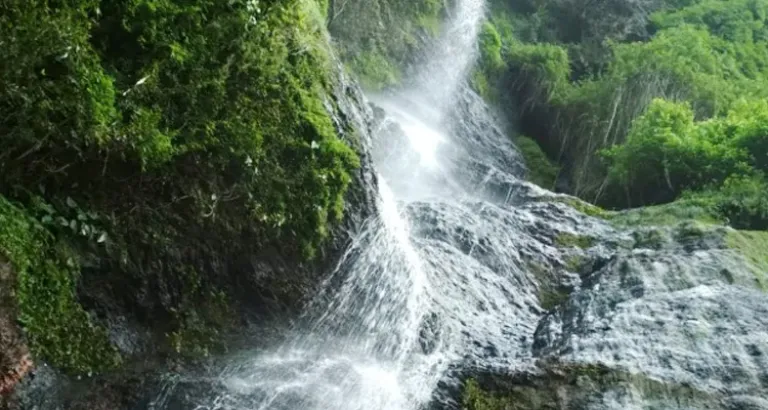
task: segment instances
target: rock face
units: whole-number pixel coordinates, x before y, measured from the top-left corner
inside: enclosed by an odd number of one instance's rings
[[[33,365],[28,350],[16,321],[16,309],[13,294],[15,287],[15,279],[14,272],[10,264],[0,255],[0,409],[4,405],[4,401],[14,390],[16,385],[31,369]]]
[[[567,197],[542,197],[521,207],[541,216],[528,230],[545,246],[536,265],[540,305],[547,310],[538,320],[531,347],[518,346],[531,355],[516,366],[504,366],[482,357],[463,371],[466,382],[463,401],[468,410],[512,409],[768,409],[768,299],[762,285],[763,272],[740,249],[731,247],[729,237],[744,234],[725,227],[683,221],[673,226],[623,226],[622,221],[628,214],[602,214],[602,218],[589,217],[559,203]]]
[[[374,123],[372,110],[365,102],[360,88],[347,77],[338,61],[334,73],[333,89],[324,104],[340,137],[359,154],[361,167],[352,175],[352,181],[346,194],[344,219],[335,229],[317,261],[306,263],[299,258],[286,257],[280,249],[266,248],[259,254],[245,255],[237,261],[238,271],[222,266],[213,266],[211,270],[226,282],[236,307],[230,314],[259,322],[253,325],[258,336],[248,339],[248,347],[271,337],[270,322],[276,318],[282,319],[280,326],[288,327],[288,319],[319,284],[336,264],[347,247],[352,235],[376,210],[377,179],[372,166],[370,134]],[[152,333],[138,324],[130,314],[130,308],[115,300],[114,284],[95,282],[82,284],[80,291],[90,305],[99,307],[100,318],[109,330],[111,340],[131,362],[123,368],[111,374],[83,380],[67,377],[48,367],[38,369],[23,382],[14,396],[12,409],[40,408],[45,409],[64,408],[81,410],[144,408],[152,405],[152,392],[167,382],[162,379],[164,372],[188,370],[199,364],[172,360],[170,366],[165,362]],[[18,372],[8,372],[8,386],[13,387],[30,369],[31,363],[23,361],[29,357],[15,325],[15,314],[6,308],[6,293],[0,293],[0,362],[0,370],[5,369],[6,359],[17,368]],[[0,292],[14,289],[5,278],[9,267],[0,260]],[[197,393],[212,389],[207,383]],[[6,333],[6,323],[13,324],[11,332]],[[148,288],[148,292],[161,292],[165,289]],[[6,387],[6,379],[2,377],[0,386]],[[225,343],[238,343],[226,339]]]

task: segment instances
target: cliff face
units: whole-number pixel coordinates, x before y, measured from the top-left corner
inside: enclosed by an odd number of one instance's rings
[[[0,103],[3,151],[0,155],[0,256],[2,260],[2,393],[4,397],[29,369],[26,341],[45,381],[50,367],[74,379],[132,367],[147,368],[165,359],[200,358],[225,349],[224,341],[250,324],[292,317],[342,251],[357,226],[374,211],[376,183],[368,154],[369,113],[358,87],[347,79],[328,42],[323,10],[313,1],[160,2],[142,1],[9,2],[0,12],[3,47],[14,66],[2,65]],[[43,392],[51,386],[36,381]]]
[[[463,383],[457,386],[446,381],[446,397],[455,397],[463,390],[461,400],[442,399],[435,408],[462,408],[473,410],[530,409],[596,409],[643,408],[685,409],[765,409],[768,339],[767,259],[763,255],[768,237],[765,232],[740,231],[693,217],[700,210],[668,207],[641,209],[616,213],[601,211],[566,196],[556,197],[533,190],[517,188],[517,192],[529,192],[509,217],[523,233],[516,239],[529,277],[537,281],[531,291],[537,295],[542,312],[527,322],[515,325],[524,315],[520,310],[501,322],[521,330],[516,337],[503,340],[479,333],[471,334],[478,352],[456,371]],[[493,254],[480,260],[489,266],[495,266]]]

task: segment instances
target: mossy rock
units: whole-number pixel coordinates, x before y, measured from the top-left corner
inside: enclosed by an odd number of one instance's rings
[[[423,53],[423,47],[432,39],[439,35],[445,14],[445,3],[440,0],[357,0],[337,1],[329,0],[329,30],[333,37],[337,47],[337,51],[348,68],[358,77],[364,88],[374,92],[400,85],[402,73],[407,72]]]
[[[527,262],[527,267],[539,283],[538,288],[538,298],[541,307],[546,310],[551,310],[566,301],[570,294],[570,290],[562,286],[558,283],[556,270],[544,264],[534,261]]]
[[[566,205],[586,215],[597,218],[608,220],[615,214],[615,212],[606,210],[598,206],[585,201],[576,197],[564,195],[551,195],[540,198],[540,201],[546,202],[561,203]]]
[[[524,158],[528,171],[527,179],[532,182],[546,189],[552,189],[555,185],[560,169],[554,162],[550,160],[535,140],[526,136],[521,136],[515,139],[516,146]]]
[[[667,241],[667,238],[663,230],[652,228],[650,229],[646,229],[636,230],[631,233],[634,241],[633,248],[644,248],[658,250],[662,248]]]
[[[549,311],[553,309],[562,304],[570,298],[570,292],[564,289],[558,288],[554,289],[552,288],[540,290],[538,295],[539,299],[540,306],[544,309]]]
[[[303,0],[271,2],[201,0],[173,1],[56,2],[11,0],[0,17],[5,56],[14,62],[13,69],[1,69],[0,140],[0,250],[13,264],[18,276],[20,318],[34,354],[57,368],[76,373],[104,370],[119,364],[119,356],[103,330],[79,302],[101,315],[125,314],[172,343],[151,349],[206,354],[224,325],[219,290],[240,296],[238,302],[258,304],[298,304],[297,298],[254,278],[254,270],[266,277],[283,268],[280,274],[303,285],[317,263],[315,256],[329,248],[329,239],[345,214],[345,197],[360,162],[353,147],[357,142],[354,120],[341,114],[337,66],[330,52],[324,18],[327,1]],[[98,215],[98,235],[93,236],[91,214]],[[263,264],[254,269],[253,258]]]
[[[729,230],[726,236],[726,244],[728,248],[733,250],[746,259],[746,261],[750,264],[755,275],[756,284],[765,291],[768,291],[768,231],[749,231]]]
[[[56,243],[49,232],[25,211],[0,196],[0,252],[10,260],[18,275],[16,296],[19,308],[19,320],[29,341],[30,347],[34,355],[65,371],[81,374],[113,368],[119,364],[121,359],[115,348],[108,342],[106,331],[94,323],[78,301],[76,295],[76,285],[79,272],[77,257],[64,243]]]
[[[595,244],[596,240],[595,238],[587,235],[582,235],[565,232],[560,232],[555,238],[555,244],[560,247],[567,248],[572,248],[574,247],[583,249],[587,249],[591,247]]]
[[[667,226],[676,225],[686,221],[693,221],[707,225],[713,225],[722,224],[722,222],[708,206],[709,205],[693,200],[681,200],[667,204],[645,207],[609,213],[605,218],[618,227],[637,226]]]
[[[664,408],[665,403],[671,402],[685,404],[691,408],[712,408],[713,404],[718,402],[718,397],[706,392],[699,391],[688,385],[661,381],[639,374],[620,369],[611,368],[601,364],[579,363],[542,363],[543,368],[540,372],[511,375],[480,375],[476,378],[467,380],[464,386],[462,401],[465,410],[559,410],[565,408],[587,408],[604,394],[610,391],[629,391],[644,398],[656,408]]]
[[[348,63],[349,69],[356,74],[361,84],[365,90],[377,92],[399,85],[402,79],[402,75],[401,70],[398,65],[376,50],[362,52],[352,58]]]

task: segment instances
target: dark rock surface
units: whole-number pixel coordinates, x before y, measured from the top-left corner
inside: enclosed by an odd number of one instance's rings
[[[15,287],[15,273],[9,263],[0,255],[0,408],[4,407],[6,399],[13,393],[17,384],[32,368],[33,364],[27,347],[16,319],[17,311],[13,294]]]

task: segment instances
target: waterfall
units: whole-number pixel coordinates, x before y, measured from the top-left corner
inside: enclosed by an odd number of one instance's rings
[[[366,223],[349,248],[320,295],[311,303],[302,321],[285,343],[273,351],[242,359],[216,377],[221,388],[195,399],[198,409],[341,410],[418,410],[437,399],[438,385],[449,379],[452,364],[488,357],[507,367],[530,349],[520,347],[519,339],[531,339],[537,306],[532,283],[520,270],[516,239],[525,236],[514,224],[505,206],[511,194],[504,183],[515,179],[522,168],[512,142],[497,128],[482,101],[466,85],[466,75],[475,57],[477,32],[485,11],[481,0],[460,0],[440,39],[435,44],[422,67],[406,89],[392,96],[368,95],[382,111],[374,137],[373,157],[379,180],[379,215]],[[155,407],[165,408],[161,399]]]

